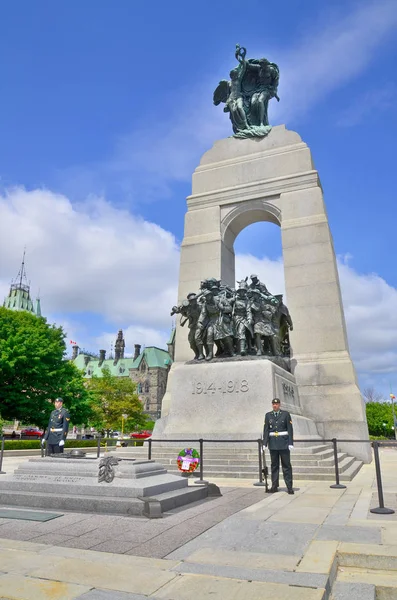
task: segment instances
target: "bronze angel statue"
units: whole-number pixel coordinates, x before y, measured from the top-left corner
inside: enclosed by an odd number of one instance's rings
[[[213,101],[216,106],[225,102],[224,112],[228,112],[232,123],[234,137],[244,138],[251,137],[262,137],[267,135],[271,129],[268,119],[268,104],[270,99],[274,97],[279,101],[277,93],[279,78],[279,69],[277,65],[264,58],[246,60],[246,49],[237,45],[235,55],[239,65],[230,71],[230,80],[221,80],[214,92]]]

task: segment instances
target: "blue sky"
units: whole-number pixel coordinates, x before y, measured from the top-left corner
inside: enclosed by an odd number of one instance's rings
[[[270,108],[270,121],[296,130],[309,145],[323,185],[328,214],[338,257],[351,348],[363,387],[373,385],[388,393],[389,380],[397,387],[397,273],[395,267],[396,192],[394,183],[396,126],[397,3],[393,0],[370,2],[304,0],[251,1],[245,14],[240,2],[144,2],[91,0],[50,1],[4,0],[0,5],[0,75],[1,79],[0,144],[0,293],[4,295],[17,269],[25,243],[27,247],[27,266],[34,294],[40,287],[44,314],[64,325],[70,338],[95,351],[101,344],[108,349],[118,327],[124,327],[131,352],[133,343],[163,344],[171,323],[167,308],[175,303],[180,242],[182,238],[185,200],[191,189],[191,175],[202,154],[217,139],[231,134],[227,116],[212,104],[212,91],[234,64],[234,44],[246,45],[250,57],[264,56],[280,65],[280,103]],[[235,243],[242,270],[255,263],[275,293],[283,286],[280,233],[274,225],[259,223],[242,232]]]

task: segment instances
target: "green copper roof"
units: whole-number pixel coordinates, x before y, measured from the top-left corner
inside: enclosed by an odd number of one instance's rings
[[[138,368],[143,358],[144,358],[149,368],[166,368],[172,361],[168,352],[162,349],[152,346],[154,347],[146,347],[142,352],[135,360],[133,364],[132,368]]]
[[[93,376],[102,377],[102,370],[105,366],[109,368],[111,374],[115,376],[124,377],[129,377],[129,369],[137,369],[144,358],[149,368],[167,368],[172,362],[168,352],[156,347],[146,347],[135,360],[132,358],[121,358],[115,365],[113,358],[106,359],[100,364],[99,358],[91,358],[85,365],[85,355],[82,351],[74,360],[74,364],[80,369],[84,371],[84,376],[88,378]]]

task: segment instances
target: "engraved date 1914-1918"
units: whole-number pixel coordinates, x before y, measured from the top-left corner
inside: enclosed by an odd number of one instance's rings
[[[249,385],[246,379],[240,380],[232,380],[216,382],[212,382],[208,383],[194,380],[192,382],[192,394],[196,395],[202,394],[206,394],[213,395],[218,392],[225,394],[240,393],[244,393],[249,391]]]

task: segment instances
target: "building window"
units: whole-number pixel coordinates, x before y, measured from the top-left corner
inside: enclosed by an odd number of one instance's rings
[[[147,381],[145,382],[145,386],[144,390],[145,388],[145,393],[148,393],[149,391],[149,382]]]
[[[142,393],[142,384],[140,383],[138,383],[138,385],[137,389],[138,393]]]

